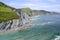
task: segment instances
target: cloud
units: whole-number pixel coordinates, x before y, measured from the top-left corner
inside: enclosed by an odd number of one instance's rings
[[[21,8],[28,7],[32,9],[43,10],[53,11],[57,11],[60,12],[60,1],[58,0],[14,0],[10,1],[12,0],[5,1],[7,0],[2,1],[2,0],[0,1],[7,3],[5,4],[9,4],[9,5],[14,7],[17,8]]]

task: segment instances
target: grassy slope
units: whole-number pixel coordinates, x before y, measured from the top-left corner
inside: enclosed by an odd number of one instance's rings
[[[30,8],[22,8],[22,10],[21,8],[22,12],[27,13],[30,11]]]
[[[6,21],[19,18],[19,16],[14,12],[9,9],[11,7],[8,7],[8,8],[3,5],[0,5],[0,22]],[[0,4],[1,4],[1,3],[0,2]]]
[[[21,11],[28,14],[29,16],[33,15],[30,13],[32,13],[32,9],[28,8],[21,8]]]
[[[33,13],[31,12],[35,12],[36,16],[38,13],[39,15],[44,14],[48,14],[46,13],[50,14],[50,12],[49,11],[41,10],[33,10],[29,8],[21,8],[22,12],[29,14],[27,15],[32,15]]]

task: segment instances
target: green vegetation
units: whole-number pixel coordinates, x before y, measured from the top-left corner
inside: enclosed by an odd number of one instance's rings
[[[25,13],[27,13],[27,15],[31,16],[32,14],[32,9],[28,8],[21,8],[21,11]]]
[[[19,17],[16,13],[12,11],[8,8],[3,5],[5,4],[1,5],[1,1],[0,3],[0,22],[6,21],[19,18]]]
[[[21,8],[22,12],[27,13],[28,13],[32,10],[29,8]]]

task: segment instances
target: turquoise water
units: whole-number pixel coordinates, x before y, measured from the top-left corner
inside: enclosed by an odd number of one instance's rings
[[[31,27],[27,29],[16,31],[3,34],[0,34],[0,40],[55,40],[53,39],[57,36],[55,35],[60,36],[60,15],[42,15],[40,16],[32,17],[31,23]]]

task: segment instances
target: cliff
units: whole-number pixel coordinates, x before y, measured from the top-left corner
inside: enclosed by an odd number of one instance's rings
[[[17,28],[29,23],[30,19],[30,18],[27,14],[20,12],[22,11],[17,10],[16,13],[20,15],[20,18],[19,19],[15,19],[4,22],[0,23],[0,30],[8,30]]]
[[[1,2],[0,3],[0,29],[1,31],[6,30],[14,29],[22,26],[28,23],[29,23],[30,18],[27,14],[22,12],[22,11],[11,7]]]

